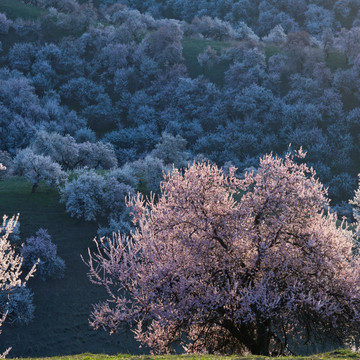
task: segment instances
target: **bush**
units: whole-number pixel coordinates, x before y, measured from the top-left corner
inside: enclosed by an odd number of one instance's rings
[[[19,325],[26,325],[33,320],[34,316],[34,312],[35,308],[33,304],[33,292],[28,288],[24,285],[13,288],[9,293],[5,291],[0,292],[0,308],[2,313],[7,312],[7,321]]]
[[[37,274],[44,280],[51,278],[56,279],[64,277],[65,265],[64,260],[57,256],[57,246],[51,242],[51,237],[45,229],[40,229],[36,232],[36,236],[26,239],[25,244],[22,249],[23,263],[23,267],[29,269],[40,259],[40,260],[37,266]]]

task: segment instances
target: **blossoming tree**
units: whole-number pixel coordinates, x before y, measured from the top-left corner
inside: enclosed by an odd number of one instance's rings
[[[7,292],[9,295],[13,289],[25,284],[28,279],[32,276],[35,270],[36,263],[31,269],[23,281],[20,279],[22,262],[23,261],[22,256],[16,253],[9,240],[9,236],[15,228],[17,223],[18,217],[14,217],[9,220],[5,215],[1,224],[0,222],[0,292]],[[0,327],[6,319],[7,312],[3,313],[0,313]],[[4,353],[0,354],[0,359],[5,357],[11,349],[7,349]],[[0,163],[0,171],[6,170],[6,167]]]
[[[159,352],[170,352],[178,342],[189,352],[241,352],[245,350],[264,355],[296,351],[298,345],[326,338],[342,343],[352,340],[360,323],[360,273],[359,258],[354,255],[352,233],[343,226],[337,226],[335,215],[324,213],[323,209],[329,202],[322,184],[315,177],[315,173],[304,164],[297,164],[289,153],[284,159],[268,154],[261,159],[258,171],[246,174],[244,179],[237,178],[232,168],[227,176],[217,166],[204,163],[195,163],[183,171],[175,169],[165,177],[159,198],[145,199],[140,195],[127,201],[133,209],[133,220],[138,229],[129,237],[118,235],[110,239],[96,241],[97,251],[88,254],[89,275],[92,282],[105,286],[111,298],[107,302],[96,305],[92,314],[92,324],[95,328],[104,327],[114,333],[124,322],[136,326],[135,334],[138,340]],[[301,158],[305,155],[300,151],[294,154]]]

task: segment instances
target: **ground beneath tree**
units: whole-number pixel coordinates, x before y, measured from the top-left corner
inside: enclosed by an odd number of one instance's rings
[[[0,336],[0,352],[12,345],[10,357],[37,357],[85,353],[86,352],[114,354],[119,353],[127,353],[138,354],[142,352],[130,331],[110,336],[103,330],[95,331],[88,325],[88,320],[93,304],[105,299],[106,295],[103,289],[91,284],[87,277],[87,268],[81,260],[80,253],[86,257],[88,247],[92,245],[92,240],[96,234],[97,225],[71,219],[65,212],[64,206],[59,205],[57,192],[45,186],[40,187],[35,195],[30,193],[31,185],[22,179],[0,181],[0,214],[12,215],[20,212],[21,236],[23,241],[28,237],[33,235],[40,227],[48,229],[53,241],[58,247],[58,255],[64,259],[66,264],[66,271],[64,279],[43,281],[39,279],[30,279],[28,286],[34,291],[35,318],[28,326],[16,326],[6,323],[2,328],[3,332]]]

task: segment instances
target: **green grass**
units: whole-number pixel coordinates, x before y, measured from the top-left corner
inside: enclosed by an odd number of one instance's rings
[[[331,52],[326,58],[326,62],[327,66],[331,69],[332,72],[338,69],[347,69],[351,67],[347,62],[346,56],[344,54],[337,52]]]
[[[241,356],[237,355],[227,356],[205,355],[176,355],[154,356],[145,355],[141,356],[119,355],[112,356],[91,354],[87,353],[79,355],[61,357],[43,358],[28,358],[25,360],[256,360],[275,359],[288,360],[292,359],[315,360],[350,359],[360,359],[360,354],[346,350],[338,350],[330,352],[305,357],[272,357],[272,358],[260,356]]]
[[[7,17],[13,20],[17,18],[29,19],[34,20],[40,17],[44,10],[35,6],[29,5],[22,2],[18,0],[0,0],[0,12],[5,13]]]
[[[272,56],[277,54],[281,52],[281,47],[276,45],[267,45],[265,48],[265,55],[267,60]]]
[[[185,60],[185,64],[188,70],[189,76],[193,78],[203,75],[207,78],[212,82],[216,84],[221,86],[224,81],[224,74],[229,67],[229,61],[222,61],[210,69],[206,69],[199,64],[197,59],[198,55],[204,51],[208,46],[212,47],[220,55],[222,50],[236,45],[236,43],[234,42],[217,41],[201,39],[184,38],[182,41],[183,49],[183,55]]]

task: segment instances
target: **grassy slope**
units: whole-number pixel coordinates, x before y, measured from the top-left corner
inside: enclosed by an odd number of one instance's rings
[[[86,352],[115,354],[116,353],[139,353],[138,345],[129,334],[121,336],[115,335],[111,337],[103,331],[93,331],[88,324],[88,318],[92,308],[92,304],[104,299],[105,295],[102,289],[97,287],[89,282],[86,276],[87,269],[80,259],[80,254],[86,255],[87,248],[92,245],[92,240],[96,233],[96,225],[92,223],[80,222],[73,219],[65,213],[64,206],[59,204],[57,192],[45,186],[41,186],[35,194],[30,194],[31,184],[22,178],[0,181],[0,214],[12,215],[20,212],[21,236],[23,240],[32,235],[41,227],[48,229],[53,241],[58,247],[58,254],[66,261],[66,273],[64,279],[44,282],[39,279],[30,279],[29,286],[34,292],[34,301],[36,308],[34,321],[26,326],[18,327],[7,324],[3,325],[3,332],[0,336],[0,351],[12,345],[11,357],[48,356],[74,354]]]
[[[5,13],[7,17],[14,20],[19,17],[25,19],[30,19],[34,20],[38,18],[44,11],[44,10],[32,5],[28,5],[18,0],[0,0],[0,12]]]
[[[35,292],[34,300],[36,309],[34,322],[24,327],[5,325],[3,333],[0,337],[1,350],[9,346],[14,348],[9,356],[46,356],[81,353],[86,351],[110,353],[128,352],[139,353],[138,345],[130,337],[109,336],[103,332],[93,332],[88,325],[88,316],[91,310],[91,304],[100,300],[105,295],[102,291],[89,283],[86,277],[86,268],[82,263],[79,255],[84,254],[96,232],[96,224],[77,222],[65,214],[64,207],[58,203],[58,193],[47,187],[41,187],[35,195],[30,193],[31,186],[23,179],[0,181],[0,214],[13,214],[20,212],[22,239],[32,235],[41,227],[47,228],[58,248],[58,253],[66,261],[67,269],[65,279],[45,282],[32,278],[29,285]],[[234,43],[187,38],[183,40],[183,55],[191,77],[203,75],[218,85],[223,84],[224,74],[230,64],[224,62],[209,70],[201,68],[196,57],[210,45],[220,54],[222,49],[235,45]],[[5,12],[9,18],[37,19],[44,10],[25,4],[18,0],[0,0],[0,12]],[[327,62],[332,71],[338,68],[346,68],[346,59],[340,54],[330,54]],[[96,359],[112,359],[105,356],[87,354],[74,357],[66,357],[61,359],[85,360]],[[273,47],[266,49],[267,58],[280,50]],[[345,358],[352,358],[347,352]],[[338,358],[343,358],[341,353]]]
[[[221,50],[228,47],[235,46],[236,42],[226,42],[201,39],[184,38],[182,42],[183,48],[183,55],[185,60],[185,64],[188,70],[190,77],[195,78],[198,76],[203,75],[207,78],[214,83],[218,85],[222,85],[224,80],[224,72],[228,69],[229,65],[228,61],[223,61],[219,64],[210,69],[205,69],[198,64],[197,56],[201,53],[209,46],[216,50],[219,56],[221,54]]]
[[[177,355],[155,356],[136,356],[122,355],[110,356],[104,355],[84,354],[68,357],[60,357],[36,359],[26,359],[29,360],[256,360],[275,359],[288,360],[292,359],[315,360],[350,359],[360,359],[360,354],[345,350],[339,350],[328,353],[319,354],[308,357],[291,357],[269,358],[258,356],[241,356],[237,355],[229,356],[195,355]]]
[[[57,356],[52,358],[42,358],[42,360],[120,360],[124,359],[137,360],[180,360],[184,359],[213,360],[217,359],[230,360],[261,360],[263,357],[253,356],[244,357],[236,356],[221,357],[217,356],[139,356],[119,355],[115,356],[86,354],[78,355],[60,356],[62,355],[82,353],[86,351],[105,354],[128,353],[136,354],[140,352],[138,346],[129,334],[111,337],[105,333],[92,331],[89,327],[87,321],[91,308],[91,304],[100,300],[104,295],[102,290],[90,284],[86,277],[86,267],[82,264],[79,255],[86,254],[87,247],[91,245],[91,240],[96,232],[95,224],[76,221],[65,214],[64,206],[58,203],[59,196],[56,191],[44,185],[40,186],[36,194],[30,192],[31,184],[22,178],[13,178],[0,181],[0,214],[13,214],[20,212],[21,229],[22,239],[32,235],[40,227],[48,228],[53,240],[58,245],[58,254],[65,259],[67,267],[65,279],[44,282],[39,279],[30,279],[29,286],[33,289],[35,294],[34,298],[36,307],[35,320],[27,326],[21,327],[12,326],[8,324],[3,327],[3,333],[0,337],[1,350],[13,345],[10,357],[24,357],[28,358],[32,356]],[[334,352],[311,356],[303,359],[325,360],[330,359],[355,359],[360,360],[360,355],[346,350],[341,350]]]

